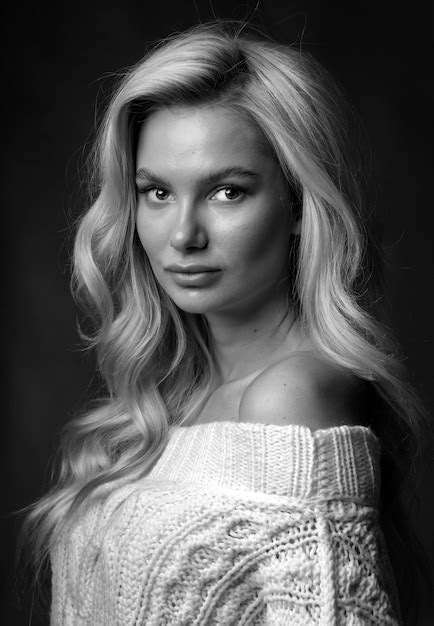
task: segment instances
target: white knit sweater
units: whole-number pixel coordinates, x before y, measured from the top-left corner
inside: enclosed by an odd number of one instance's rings
[[[171,427],[169,442],[161,457],[145,479],[116,489],[103,503],[93,505],[66,534],[52,552],[53,590],[51,625],[180,625],[358,625],[401,624],[393,576],[378,521],[380,443],[372,431],[364,426],[343,426],[314,431],[298,425],[280,426],[248,423],[214,422],[186,427]]]

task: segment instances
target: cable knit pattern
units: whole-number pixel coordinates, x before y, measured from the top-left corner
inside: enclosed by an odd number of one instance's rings
[[[51,624],[56,626],[201,625],[358,625],[401,624],[395,584],[378,519],[380,443],[372,431],[365,426],[342,426],[313,431],[298,425],[281,426],[249,423],[215,422],[184,427],[171,427],[169,441],[160,459],[143,480],[117,488],[102,502],[93,504],[63,536],[52,552],[53,586]]]

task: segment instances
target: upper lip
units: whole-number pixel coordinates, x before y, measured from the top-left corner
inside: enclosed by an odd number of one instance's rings
[[[193,273],[206,272],[217,271],[218,268],[211,267],[203,265],[196,264],[184,265],[172,264],[168,266],[167,265],[166,270],[181,273]]]

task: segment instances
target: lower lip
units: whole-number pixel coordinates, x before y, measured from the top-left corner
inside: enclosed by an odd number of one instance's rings
[[[190,287],[190,286],[199,287],[205,287],[210,285],[217,281],[222,273],[220,269],[215,271],[199,272],[176,272],[170,271],[170,273],[174,282],[181,286]]]

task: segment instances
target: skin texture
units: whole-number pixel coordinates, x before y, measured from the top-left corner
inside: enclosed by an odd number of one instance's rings
[[[271,151],[265,148],[263,138],[253,123],[221,106],[164,108],[152,113],[140,129],[136,158],[137,211],[136,226],[139,238],[158,282],[181,310],[205,315],[209,326],[215,359],[213,391],[197,421],[215,421],[220,414],[244,421],[258,421],[284,425],[293,421],[316,428],[355,421],[352,398],[357,387],[352,376],[315,355],[308,339],[304,337],[287,299],[288,269],[291,236],[299,233],[300,224],[294,219],[287,184]],[[182,265],[199,264],[219,270],[211,282],[201,286],[179,285],[166,267],[174,263]],[[241,170],[245,173],[227,173],[228,168]]]
[[[307,352],[295,352],[291,356],[269,366],[256,377],[247,387],[242,394],[238,408],[239,421],[246,422],[271,423],[279,425],[300,424],[314,430],[343,425],[367,425],[368,407],[365,400],[365,388],[362,382],[350,372],[335,364],[327,361],[315,354]]]

